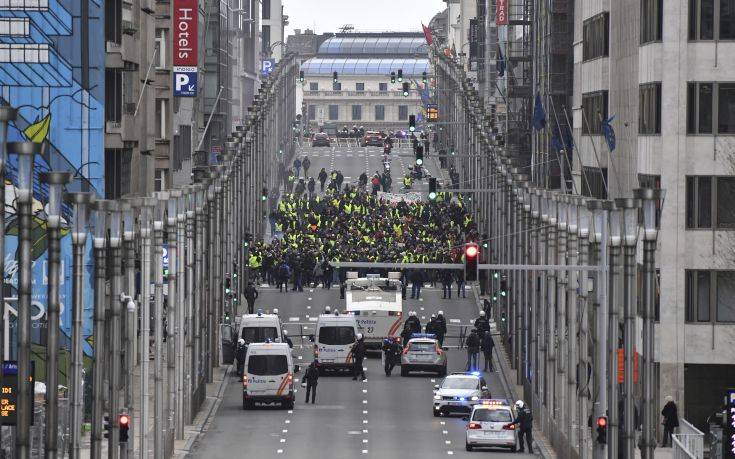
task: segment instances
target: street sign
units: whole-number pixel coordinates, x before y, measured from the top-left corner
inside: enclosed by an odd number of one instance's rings
[[[267,59],[262,61],[261,71],[262,75],[267,76],[274,70],[275,66],[275,59]]]
[[[727,388],[726,405],[726,409],[724,423],[722,447],[722,455],[723,459],[735,459],[735,388]]]
[[[426,106],[427,120],[429,122],[435,122],[439,120],[439,113],[437,104],[427,104]]]
[[[174,67],[173,73],[174,85],[174,97],[196,97],[197,93],[197,67]]]
[[[17,421],[17,416],[18,382],[18,366],[17,361],[4,360],[2,364],[2,371],[3,377],[0,386],[0,418],[2,418],[2,425],[7,426],[16,425]],[[29,389],[32,398],[35,382],[35,362],[31,359]],[[33,425],[33,420],[34,416],[30,416],[30,424]]]
[[[497,0],[496,7],[496,25],[508,25],[508,0]]]

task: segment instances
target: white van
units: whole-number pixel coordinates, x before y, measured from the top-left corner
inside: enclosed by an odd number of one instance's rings
[[[352,362],[351,348],[357,339],[358,327],[355,316],[351,314],[321,314],[318,318],[316,328],[316,333],[313,338],[314,344],[314,357],[319,359],[319,365],[323,368],[351,368]]]
[[[280,403],[285,409],[293,409],[295,398],[293,382],[294,374],[299,371],[298,365],[294,365],[290,347],[285,343],[251,343],[248,348],[245,361],[242,383],[243,387],[243,409],[253,408],[256,402],[263,403]]]
[[[400,336],[403,316],[402,289],[399,272],[389,272],[387,278],[382,278],[377,275],[368,274],[366,278],[358,278],[357,273],[347,272],[345,296],[347,312],[354,314],[356,318],[360,332],[364,335],[366,347],[372,350],[380,350],[384,339]]]
[[[246,345],[252,343],[277,342],[275,343],[283,342],[281,319],[276,315],[259,312],[256,314],[244,314],[238,318],[238,332],[235,338],[235,344],[240,337],[245,340]]]

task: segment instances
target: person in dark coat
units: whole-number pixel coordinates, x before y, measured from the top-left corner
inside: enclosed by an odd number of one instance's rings
[[[432,314],[431,318],[430,319],[427,323],[425,327],[425,333],[427,334],[431,334],[436,335],[437,333],[437,327],[438,325],[436,319],[436,315]]]
[[[417,269],[412,271],[409,277],[412,284],[412,290],[411,299],[419,299],[420,295],[421,288],[423,284],[424,280],[424,275],[422,270]]]
[[[671,396],[666,396],[666,403],[661,413],[663,417],[663,422],[662,422],[664,429],[662,443],[662,447],[672,446],[672,435],[677,427],[679,427],[678,412],[677,406]]]
[[[235,354],[237,365],[236,371],[238,376],[243,376],[244,365],[247,351],[247,346],[244,339],[240,338],[238,341],[236,350]]]
[[[489,321],[486,316],[485,311],[480,311],[479,316],[475,321],[474,325],[477,330],[481,339],[490,329]]]
[[[352,346],[353,372],[353,380],[357,380],[358,374],[361,375],[361,379],[365,382],[366,378],[363,366],[363,362],[366,352],[366,346],[364,342],[364,338],[362,334],[358,332],[357,337],[357,342]]]
[[[259,294],[257,290],[254,286],[252,282],[249,282],[245,289],[244,294],[248,307],[248,314],[254,314],[254,308],[255,300],[258,298]]]
[[[283,292],[285,287],[285,291],[288,292],[288,285],[287,283],[290,277],[291,273],[291,269],[288,264],[284,260],[280,265],[277,272],[277,281],[279,289],[279,292]]]
[[[318,364],[318,360],[314,359],[309,365],[306,370],[304,375],[303,380],[306,386],[306,392],[305,403],[308,403],[310,394],[311,394],[311,403],[314,404],[315,400],[318,382],[319,375]]]
[[[470,334],[467,338],[465,344],[467,348],[468,357],[467,366],[467,370],[468,372],[477,370],[479,366],[478,364],[480,348],[481,342],[478,334],[476,329],[473,329]]]
[[[517,414],[516,419],[511,423],[519,426],[519,434],[520,452],[524,452],[524,436],[530,454],[533,454],[532,442],[533,442],[532,432],[533,422],[533,417],[531,411],[522,400],[518,400],[516,403]]]
[[[289,346],[289,348],[293,349],[293,344],[292,340],[288,337],[288,333],[287,330],[284,329],[282,332],[284,342],[288,344]],[[274,308],[274,314],[276,310]]]
[[[436,318],[437,326],[437,332],[436,330],[437,337],[440,347],[444,346],[443,345],[444,338],[447,332],[447,327],[446,320],[444,316],[443,311],[439,310]]]
[[[407,324],[409,324],[411,333],[421,333],[422,327],[419,319],[416,315],[415,311],[411,311],[410,310],[408,319],[406,321]]]
[[[483,336],[481,342],[481,349],[483,353],[484,357],[484,371],[493,371],[492,360],[492,353],[495,345],[492,337],[490,332],[486,332]]]
[[[390,377],[393,369],[400,361],[400,357],[402,353],[403,348],[399,342],[398,338],[389,339],[384,340],[383,348],[384,356],[384,368],[386,376]]]
[[[452,290],[453,276],[451,270],[442,270],[440,276],[440,280],[442,284],[443,295],[442,299],[447,299],[447,298],[451,299]]]
[[[299,158],[295,158],[297,159],[294,159],[293,164],[296,173],[296,177],[298,177],[300,175],[300,171],[302,164],[301,160]]]
[[[304,170],[304,176],[307,177],[308,177],[308,171],[310,167],[311,163],[308,157],[309,156],[305,156],[302,162],[302,166]]]
[[[321,192],[324,192],[325,183],[327,179],[328,175],[325,169],[326,168],[322,168],[319,173],[318,175],[318,179],[320,183],[320,188]]]

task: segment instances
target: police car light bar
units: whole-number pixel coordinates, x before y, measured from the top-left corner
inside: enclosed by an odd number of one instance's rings
[[[483,405],[488,405],[505,406],[509,406],[509,405],[506,400],[500,399],[483,399],[479,402]]]
[[[436,339],[436,334],[430,333],[413,333],[411,336],[411,338],[421,338]]]

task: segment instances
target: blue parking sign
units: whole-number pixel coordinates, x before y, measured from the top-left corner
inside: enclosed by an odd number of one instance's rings
[[[174,93],[174,97],[196,97],[197,93],[197,67],[174,67],[173,75]]]
[[[262,61],[261,73],[265,76],[268,76],[272,72],[275,67],[275,59],[268,59]]]

